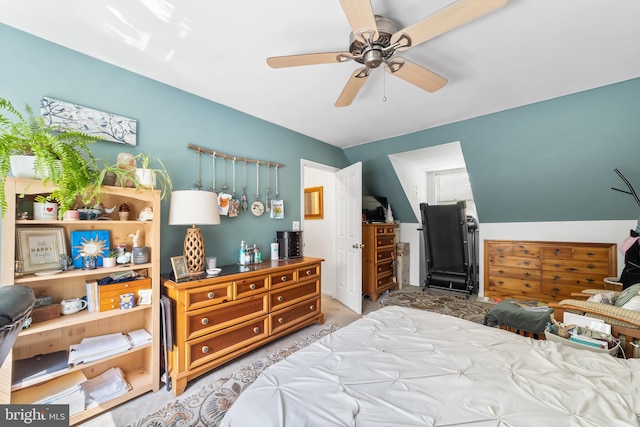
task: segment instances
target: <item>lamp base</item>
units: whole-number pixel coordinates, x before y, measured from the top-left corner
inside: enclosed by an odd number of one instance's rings
[[[184,254],[186,259],[189,272],[192,275],[200,274],[204,272],[205,248],[204,242],[201,229],[194,227],[188,228],[187,231],[184,242]]]

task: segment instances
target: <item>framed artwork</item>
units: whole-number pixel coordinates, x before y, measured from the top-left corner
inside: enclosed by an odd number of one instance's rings
[[[304,216],[305,220],[323,219],[323,189],[322,185],[317,187],[304,188]]]
[[[175,279],[179,280],[189,276],[189,272],[185,256],[176,256],[171,258],[171,262],[174,274]]]
[[[60,255],[66,255],[66,245],[64,229],[58,227],[52,228],[16,227],[18,252],[17,253],[18,260],[23,261],[24,274],[48,271],[58,271],[60,268]]]
[[[136,146],[137,126],[137,120],[116,115],[48,97],[41,97],[41,114],[48,126],[63,131],[79,131],[99,138],[106,141]]]
[[[103,257],[108,257],[110,250],[110,235],[109,230],[88,230],[84,231],[70,231],[71,245],[71,257],[75,268],[83,268],[82,261],[83,256],[91,256],[96,257],[96,266],[103,266]]]

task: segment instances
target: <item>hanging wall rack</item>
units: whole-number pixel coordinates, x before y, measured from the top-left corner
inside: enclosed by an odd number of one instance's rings
[[[233,156],[224,153],[200,146],[192,144],[188,144],[187,148],[191,149],[200,153],[206,153],[216,157],[231,160],[240,161],[238,162],[254,163],[262,165],[266,165],[272,167],[276,167],[281,168],[285,166],[284,164],[262,160]]]

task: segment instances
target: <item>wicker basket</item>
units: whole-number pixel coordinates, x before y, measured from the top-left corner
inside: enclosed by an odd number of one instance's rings
[[[603,279],[605,283],[603,287],[607,290],[617,291],[621,291],[623,286],[622,282],[617,281],[620,279],[617,277],[608,277]]]

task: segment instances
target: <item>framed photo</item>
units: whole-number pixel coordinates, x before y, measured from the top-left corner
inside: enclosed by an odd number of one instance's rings
[[[175,257],[171,257],[171,262],[174,274],[175,279],[182,279],[189,276],[188,268],[185,256],[177,256]]]
[[[66,247],[64,228],[47,228],[25,227],[16,227],[18,252],[17,253],[18,260],[23,261],[25,274],[60,269],[60,256],[67,254]]]

